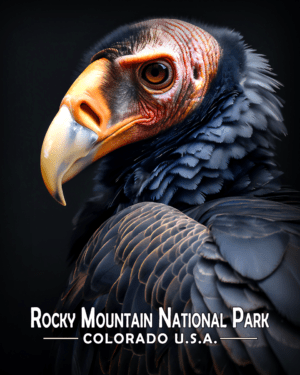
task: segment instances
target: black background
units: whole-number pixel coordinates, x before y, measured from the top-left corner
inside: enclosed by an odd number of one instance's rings
[[[91,190],[93,173],[93,166],[64,186],[67,207],[59,206],[48,194],[41,178],[39,164],[41,146],[46,131],[74,77],[74,73],[83,52],[98,39],[122,24],[153,16],[191,17],[215,25],[226,26],[241,32],[246,42],[260,53],[266,55],[278,79],[284,85],[279,94],[286,102],[283,112],[289,136],[278,144],[277,159],[285,173],[285,183],[300,190],[299,157],[299,15],[297,1],[178,1],[171,2],[155,1],[118,2],[111,0],[94,2],[87,1],[55,4],[31,2],[21,4],[14,2],[1,8],[1,110],[0,114],[1,160],[1,271],[1,351],[0,370],[9,374],[29,373],[33,375],[42,373],[51,344],[41,338],[50,335],[50,329],[30,329],[30,307],[38,306],[45,312],[52,312],[70,270],[66,263],[72,218]]]

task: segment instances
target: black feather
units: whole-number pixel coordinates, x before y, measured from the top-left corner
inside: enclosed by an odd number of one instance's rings
[[[222,50],[217,74],[199,107],[180,123],[152,138],[116,150],[101,160],[96,174],[94,195],[84,206],[75,218],[71,257],[78,260],[57,308],[58,312],[78,312],[81,307],[107,313],[153,313],[153,326],[144,328],[105,328],[100,332],[108,332],[111,338],[115,333],[168,334],[168,343],[113,344],[85,347],[80,340],[77,344],[63,343],[57,347],[56,373],[163,374],[297,374],[300,351],[300,251],[300,213],[298,194],[280,185],[280,173],[274,160],[275,141],[286,132],[280,109],[282,102],[274,93],[279,84],[271,75],[267,61],[245,45],[240,34],[226,29],[197,24],[216,38]],[[118,56],[134,53],[136,44],[146,45],[152,37],[146,26],[129,25],[118,29],[95,45],[84,57],[82,68],[88,65],[93,55],[103,49],[118,47],[118,51],[106,56],[112,60]],[[158,327],[158,309],[163,308],[165,313],[170,306],[173,314],[182,312],[222,314],[228,327]],[[233,326],[232,309],[239,305],[252,316],[257,313],[270,314],[270,328]],[[202,342],[209,333],[213,343],[193,345],[185,340],[192,333]],[[176,333],[183,333],[185,344],[175,345],[174,338]],[[86,331],[74,329],[70,335],[81,337]],[[229,338],[254,337],[258,340],[225,340]]]

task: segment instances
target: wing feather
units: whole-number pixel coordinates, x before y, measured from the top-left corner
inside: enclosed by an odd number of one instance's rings
[[[263,374],[296,373],[295,358],[299,358],[300,348],[299,308],[300,304],[299,262],[299,210],[281,203],[254,199],[231,198],[218,200],[193,208],[184,213],[164,204],[152,203],[141,203],[122,210],[103,224],[82,251],[57,308],[59,312],[78,312],[81,307],[94,307],[97,313],[131,313],[153,315],[153,327],[118,327],[97,329],[92,332],[108,333],[111,338],[117,333],[147,336],[165,334],[169,337],[167,342],[87,345],[83,344],[81,336],[90,330],[74,329],[71,334],[79,337],[75,344],[65,343],[58,344],[58,373],[70,372],[70,365],[74,374],[94,374],[98,365],[98,373],[115,374]],[[170,306],[173,318],[176,313],[222,314],[227,327],[195,327],[187,325],[168,327],[158,325],[158,309],[163,308],[166,313]],[[239,306],[253,318],[253,313],[270,313],[270,327],[245,327],[239,323],[235,329],[232,324],[234,306]],[[228,340],[240,337],[257,337],[257,340]],[[183,337],[183,344],[175,343],[175,333],[180,341]],[[196,338],[196,345],[191,342],[191,335]],[[205,340],[209,334],[211,341]]]

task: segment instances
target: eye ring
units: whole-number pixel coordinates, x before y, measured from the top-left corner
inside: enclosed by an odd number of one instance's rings
[[[164,60],[157,60],[155,61],[147,62],[143,64],[139,70],[139,79],[144,87],[151,90],[151,92],[156,91],[162,91],[164,92],[170,89],[173,82],[174,77],[174,73],[172,65],[168,62]]]

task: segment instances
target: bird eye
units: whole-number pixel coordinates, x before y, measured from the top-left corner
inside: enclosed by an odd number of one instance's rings
[[[142,66],[141,70],[141,79],[144,86],[153,90],[161,90],[166,88],[172,84],[173,78],[173,72],[172,68],[170,64],[164,61],[164,62],[157,61],[155,62],[147,63]]]

